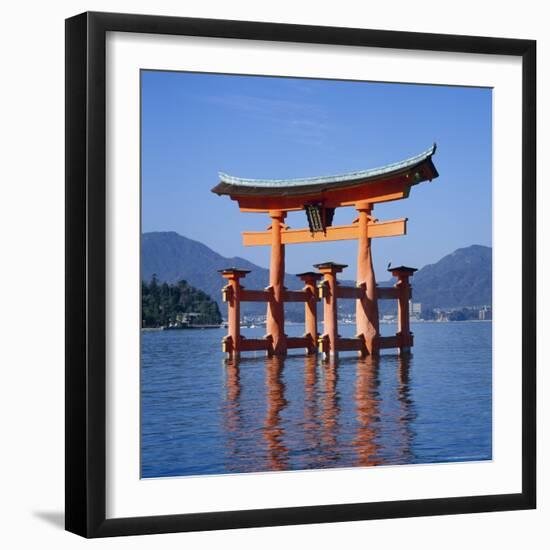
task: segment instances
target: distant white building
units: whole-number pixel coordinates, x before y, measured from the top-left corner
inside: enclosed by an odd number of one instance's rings
[[[422,311],[422,305],[421,303],[417,303],[410,301],[409,306],[410,313],[410,317],[419,318],[420,318]]]
[[[185,325],[192,325],[200,315],[199,313],[189,312],[188,313],[184,313],[178,314],[177,318],[176,319],[178,323]]]
[[[492,320],[492,310],[491,306],[483,306],[479,309],[478,316],[479,320]]]

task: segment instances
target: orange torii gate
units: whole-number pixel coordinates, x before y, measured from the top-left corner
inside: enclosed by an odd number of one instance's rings
[[[218,195],[227,195],[237,202],[242,212],[265,213],[271,218],[271,225],[263,232],[243,232],[243,245],[248,246],[271,246],[269,287],[264,290],[245,290],[240,281],[249,271],[230,268],[220,271],[228,283],[223,292],[229,308],[229,334],[224,339],[224,350],[232,356],[238,356],[241,351],[264,350],[269,354],[284,355],[289,348],[305,347],[310,354],[318,350],[334,355],[340,350],[356,350],[363,355],[377,353],[381,348],[398,347],[401,352],[409,350],[412,344],[408,318],[408,302],[411,292],[408,280],[415,270],[404,266],[390,270],[399,279],[395,288],[377,288],[372,259],[371,238],[406,235],[407,218],[380,222],[371,215],[375,204],[407,198],[413,185],[439,177],[432,158],[436,150],[435,143],[430,149],[409,159],[378,168],[334,176],[285,180],[264,180],[244,179],[220,173],[220,183],[211,190]],[[316,265],[321,274],[310,272],[299,275],[306,285],[302,291],[288,291],[284,285],[285,261],[285,244],[318,243],[350,239],[358,240],[357,285],[354,289],[339,286],[335,277],[345,266],[328,262]],[[267,302],[266,337],[262,339],[244,339],[240,334],[240,301]],[[397,299],[399,304],[399,330],[396,336],[383,338],[379,334],[378,299]],[[337,331],[337,298],[356,300],[357,338],[339,338]],[[284,302],[305,302],[306,332],[302,338],[290,338],[285,335]],[[358,214],[352,224],[340,226],[332,226],[335,208],[354,206]],[[291,230],[284,222],[288,211],[305,210],[309,228]],[[325,333],[319,337],[317,333],[316,301],[324,298]],[[325,280],[317,287],[317,282],[322,276]]]

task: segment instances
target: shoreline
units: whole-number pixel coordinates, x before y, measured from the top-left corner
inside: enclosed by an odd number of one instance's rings
[[[214,329],[223,328],[223,325],[196,325],[192,326],[172,327],[141,327],[141,331],[146,332],[158,332],[162,331],[183,330],[197,330]]]
[[[181,327],[142,327],[141,332],[155,332],[179,330],[201,330],[227,328],[224,324],[219,325],[200,325]],[[492,319],[485,320],[473,319],[458,321],[417,320],[410,319],[410,324],[447,324],[451,323],[455,324],[466,323],[492,323]],[[265,323],[254,324],[254,326],[246,325],[241,325],[240,329],[258,328],[265,327]],[[396,325],[396,321],[380,321],[380,324],[385,325]],[[354,325],[354,322],[344,322],[343,320],[339,320],[340,323],[345,326]],[[287,325],[296,326],[302,325],[304,323],[294,322],[287,322]]]

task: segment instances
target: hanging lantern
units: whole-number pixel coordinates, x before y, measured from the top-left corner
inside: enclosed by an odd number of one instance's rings
[[[304,206],[309,226],[311,233],[321,232],[325,232],[327,227],[330,227],[332,224],[335,208],[327,208],[321,203],[315,203],[313,204],[308,204]]]

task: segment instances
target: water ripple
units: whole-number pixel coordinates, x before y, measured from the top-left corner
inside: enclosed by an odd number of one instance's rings
[[[490,460],[492,455],[492,404],[491,323],[427,323],[414,325],[415,339],[414,354],[405,359],[390,353],[377,358],[360,359],[353,354],[342,354],[339,360],[326,362],[317,357],[292,354],[283,359],[263,357],[261,353],[235,361],[226,361],[220,350],[221,330],[151,332],[142,334],[141,399],[141,428],[142,476],[152,477],[290,470],[476,460]],[[301,328],[290,326],[287,331],[291,335],[300,335]],[[344,337],[352,334],[352,327],[343,326],[340,331]],[[262,336],[263,329],[247,331],[249,337]]]

